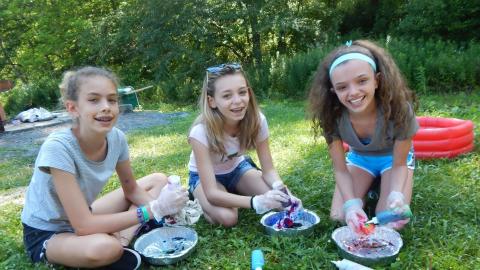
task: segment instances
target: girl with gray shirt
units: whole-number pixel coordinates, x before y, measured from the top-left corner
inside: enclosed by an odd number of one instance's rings
[[[44,261],[50,263],[73,267],[89,268],[106,266],[110,269],[137,269],[141,262],[140,256],[133,250],[126,248],[136,229],[153,219],[159,220],[163,216],[174,214],[181,210],[188,200],[186,189],[178,191],[166,188],[167,179],[165,175],[156,173],[144,177],[136,181],[131,168],[127,143],[124,133],[114,127],[119,114],[117,80],[114,74],[104,69],[93,67],[85,67],[75,71],[66,73],[60,86],[65,107],[75,120],[72,128],[51,134],[42,145],[36,160],[33,175],[27,191],[24,207],[21,218],[24,229],[24,243],[29,257],[35,262]],[[121,187],[97,199],[97,197],[114,172],[118,175]]]
[[[367,219],[362,200],[375,178],[381,177],[380,196],[376,208],[376,212],[391,208],[396,210],[403,209],[410,203],[412,193],[414,161],[412,139],[418,128],[412,104],[413,97],[393,59],[387,51],[370,41],[358,40],[339,47],[329,54],[319,66],[310,91],[310,107],[316,136],[321,131],[326,140],[333,163],[336,182],[332,203],[330,217],[335,220],[344,221],[354,232],[360,232]],[[388,224],[397,229],[402,228],[409,220]],[[342,141],[350,145],[350,150],[346,157]]]

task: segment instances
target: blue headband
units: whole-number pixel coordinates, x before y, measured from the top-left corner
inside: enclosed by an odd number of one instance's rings
[[[364,54],[360,53],[352,52],[354,53],[348,53],[341,56],[336,59],[331,65],[329,71],[329,76],[331,77],[333,71],[337,66],[346,61],[355,59],[364,61],[370,64],[374,72],[376,72],[376,65],[374,60],[370,57]]]

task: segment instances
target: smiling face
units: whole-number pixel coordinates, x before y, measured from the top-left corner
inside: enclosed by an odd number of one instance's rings
[[[117,119],[119,113],[118,98],[117,90],[115,85],[110,79],[103,76],[99,76],[98,75],[86,77],[81,79],[77,101],[66,100],[67,109],[78,121],[79,126],[82,131],[105,134],[109,132],[113,127]]]
[[[331,76],[331,80],[333,87],[333,89],[339,100],[348,110],[352,114],[367,112],[375,108],[376,107],[375,100],[375,91],[378,86],[378,81],[377,77],[369,63],[361,60],[353,59],[339,65],[334,69]]]
[[[250,98],[249,89],[246,81],[244,77],[241,73],[235,73],[220,77],[216,80],[214,85],[215,89],[214,97],[209,96],[208,99],[209,106],[213,109],[217,109],[225,118],[227,124],[235,125],[243,119],[247,110]]]

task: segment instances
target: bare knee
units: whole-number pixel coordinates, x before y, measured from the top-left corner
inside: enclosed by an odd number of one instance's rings
[[[161,173],[154,173],[145,177],[138,181],[139,183],[145,190],[149,191],[149,190],[162,187],[167,184],[167,177],[165,174]]]
[[[218,211],[214,214],[208,214],[212,223],[221,225],[225,227],[232,227],[236,225],[238,221],[238,215],[237,211],[226,209],[225,210],[219,211]]]
[[[91,243],[85,252],[86,260],[88,261],[87,265],[95,267],[100,266],[107,265],[116,261],[120,258],[123,252],[123,248],[119,241],[113,237],[106,235],[94,243]]]

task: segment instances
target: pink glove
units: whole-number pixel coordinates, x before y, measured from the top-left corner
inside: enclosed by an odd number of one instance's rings
[[[183,187],[177,188],[171,188],[167,184],[161,191],[157,199],[152,201],[149,203],[150,207],[155,219],[159,221],[165,216],[175,214],[185,207],[188,200],[188,192]]]
[[[343,208],[345,215],[345,221],[352,231],[356,233],[361,233],[361,229],[364,225],[365,222],[369,220],[366,214],[363,209],[363,203],[361,199],[357,198],[353,199],[350,199],[344,203]]]
[[[262,214],[273,209],[281,208],[282,206],[282,202],[288,202],[289,198],[290,197],[286,194],[278,190],[270,190],[265,193],[261,195],[257,195],[253,197],[252,201],[253,207],[255,210],[257,214]]]

